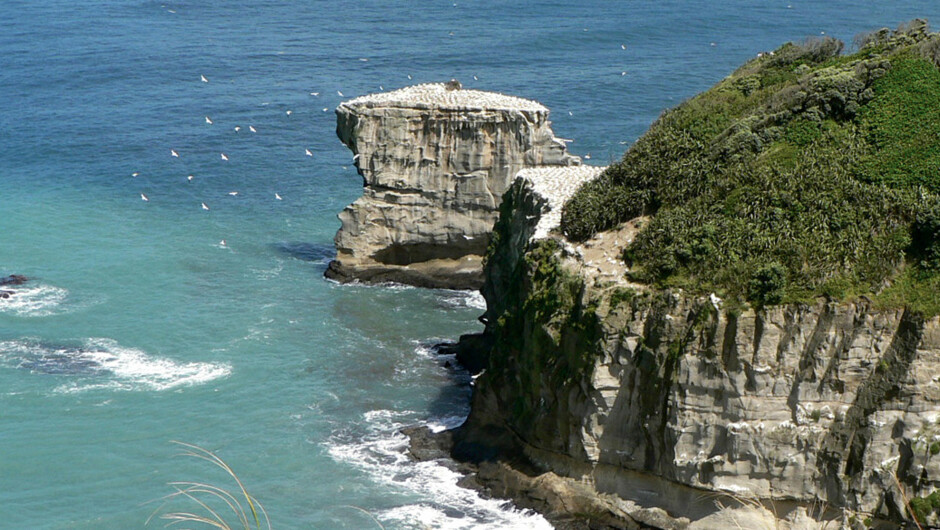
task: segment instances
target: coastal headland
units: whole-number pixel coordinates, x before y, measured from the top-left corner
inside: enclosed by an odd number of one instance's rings
[[[496,223],[464,240],[486,239],[486,247],[453,251],[481,257],[482,276],[476,277],[487,303],[482,334],[465,336],[451,349],[476,375],[470,416],[460,428],[440,434],[411,429],[415,458],[454,458],[474,473],[465,483],[543,513],[561,528],[927,528],[940,524],[940,308],[940,182],[934,169],[939,156],[940,37],[917,19],[894,30],[882,29],[861,37],[855,54],[842,55],[842,42],[827,38],[789,44],[760,54],[709,90],[665,113],[619,162],[605,168],[578,166],[546,134],[555,164],[518,164],[502,188],[487,187]],[[401,160],[391,182],[382,185],[372,153],[415,152],[415,147],[448,143],[425,138],[528,138],[535,119],[501,121],[509,130],[447,114],[459,124],[395,128],[393,143],[377,117],[364,126],[364,107],[388,112],[386,96],[365,96],[356,111],[338,109],[340,136],[358,154],[367,194],[344,212],[335,276],[356,262],[375,280],[427,274],[409,252],[397,251],[396,273],[378,259],[386,242],[357,255],[352,241],[372,230],[396,242],[412,241],[404,224],[391,223],[386,190],[403,189],[407,171],[427,177],[442,163],[388,155],[386,160]],[[448,161],[501,158],[499,145],[489,140],[431,152]],[[441,247],[464,236],[458,223],[428,223],[443,229],[438,236],[418,231],[423,245],[439,240]],[[437,115],[436,105],[412,106],[405,112]],[[368,149],[360,138],[389,138]]]

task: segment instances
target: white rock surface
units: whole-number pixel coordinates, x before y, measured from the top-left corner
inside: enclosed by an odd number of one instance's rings
[[[565,203],[581,185],[598,177],[606,168],[593,166],[576,166],[572,167],[544,167],[523,169],[516,176],[530,183],[533,192],[545,199],[546,203],[542,210],[532,238],[539,239],[547,237],[549,233],[560,225],[562,209]]]
[[[520,169],[542,166],[580,166],[580,159],[567,153],[565,143],[555,138],[550,126],[548,109],[537,102],[495,93],[464,89],[448,90],[444,84],[424,84],[385,93],[367,95],[342,103],[337,109],[337,134],[356,156],[355,164],[364,181],[364,195],[340,214],[342,225],[336,236],[337,257],[326,274],[341,281],[394,281],[432,287],[469,288],[482,284],[481,260],[504,192]]]

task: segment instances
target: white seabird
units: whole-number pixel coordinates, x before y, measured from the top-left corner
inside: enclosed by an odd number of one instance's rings
[[[275,193],[275,196],[276,200],[282,200],[282,197],[277,193]]]
[[[253,126],[249,125],[249,128],[250,132],[255,133],[257,132],[255,128]]]
[[[171,156],[174,157],[179,157],[179,155],[175,150],[171,149]]]
[[[213,124],[213,121],[209,118],[211,117],[205,116],[205,120],[207,124]]]
[[[209,209],[209,207],[205,204],[207,203],[202,202],[201,204],[201,208],[208,211]]]
[[[337,90],[337,93],[340,97],[344,97],[344,95],[341,91]]]
[[[132,177],[137,177],[139,174],[139,172],[134,172],[133,174],[132,172]]]
[[[231,196],[236,196],[240,193],[237,191],[232,191],[228,193]]]
[[[305,148],[305,155],[308,156],[312,157],[313,155],[311,151],[307,148]]]
[[[241,128],[240,126],[235,126],[234,129],[235,132],[239,132]]]
[[[149,202],[149,199],[145,194],[141,193],[140,196],[143,201]]]
[[[188,181],[192,181],[194,177],[193,175],[188,175],[187,178]]]
[[[315,96],[319,96],[320,93],[318,92],[310,92],[310,95]]]
[[[290,116],[292,114],[292,110],[287,110],[286,113],[286,115]]]
[[[209,82],[205,75],[201,75],[201,81],[205,83],[207,83]]]
[[[228,161],[229,159],[225,153],[221,153],[221,159],[225,161]]]

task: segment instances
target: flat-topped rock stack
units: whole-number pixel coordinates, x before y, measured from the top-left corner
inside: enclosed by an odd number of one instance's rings
[[[364,180],[364,194],[338,216],[343,223],[335,238],[338,255],[328,268],[326,276],[341,281],[383,282],[392,281],[428,287],[457,288],[478,288],[482,283],[482,261],[503,195],[518,172],[525,168],[580,166],[582,160],[567,153],[564,141],[555,138],[550,126],[548,109],[535,101],[486,91],[462,89],[457,83],[417,85],[390,92],[366,95],[340,104],[337,110],[337,135],[353,152],[356,167]]]

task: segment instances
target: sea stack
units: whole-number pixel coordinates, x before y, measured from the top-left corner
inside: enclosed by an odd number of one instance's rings
[[[549,110],[538,102],[502,94],[462,88],[457,81],[412,86],[389,92],[366,95],[340,104],[336,111],[338,137],[353,153],[355,165],[364,182],[363,195],[339,215],[342,225],[335,238],[337,255],[325,275],[339,281],[385,282],[390,281],[435,288],[478,288],[483,284],[482,262],[503,195],[516,175],[523,168],[581,165],[580,159],[567,153],[565,142],[555,137],[550,127]]]

